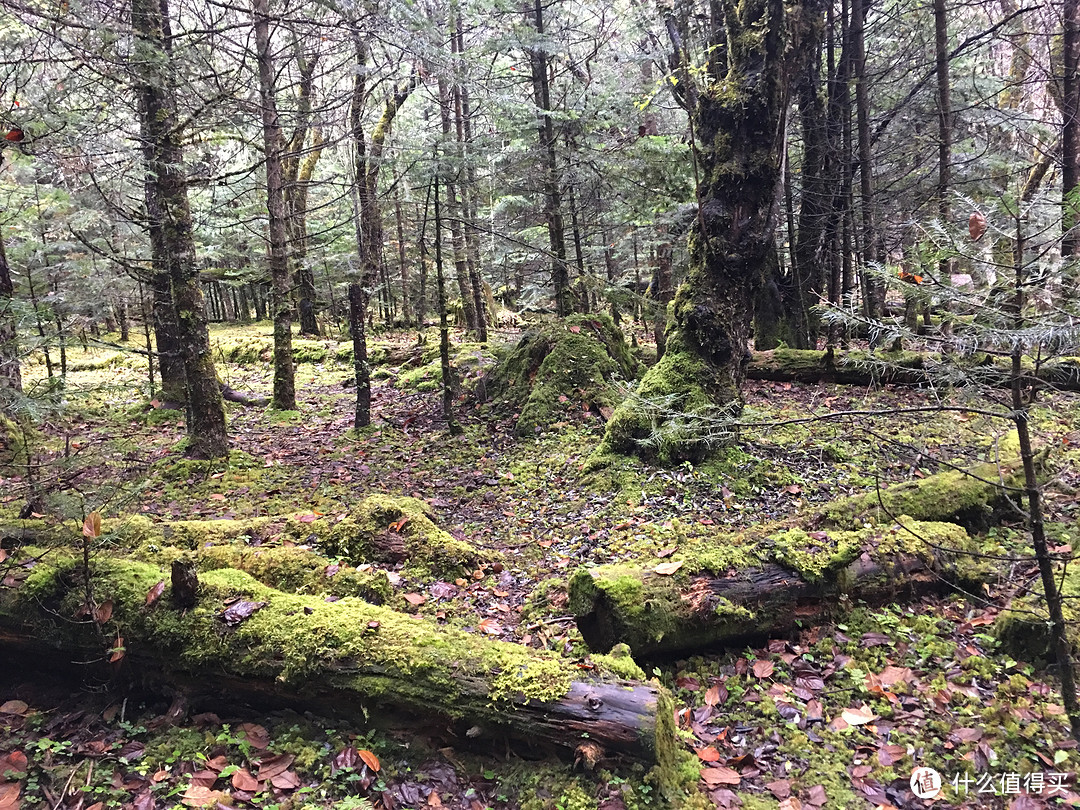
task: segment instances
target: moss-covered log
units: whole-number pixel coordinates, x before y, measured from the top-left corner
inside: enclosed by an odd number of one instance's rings
[[[156,522],[142,515],[104,521],[105,532],[110,540],[139,554],[158,553],[166,547],[201,551],[206,559],[216,558],[216,567],[241,564],[245,558],[237,552],[225,560],[222,552],[209,552],[219,546],[257,547],[264,552],[275,543],[303,544],[351,564],[404,562],[422,572],[452,578],[499,560],[498,553],[483,551],[437,527],[429,506],[416,498],[379,495],[365,497],[345,517],[285,516],[277,518]],[[0,520],[0,544],[71,545],[81,530],[76,523],[56,524],[41,520]],[[257,555],[248,561],[262,568]]]
[[[836,616],[844,605],[856,601],[879,604],[941,588],[944,583],[977,579],[979,568],[963,564],[962,556],[941,549],[961,549],[973,547],[964,530],[952,524],[905,521],[898,525],[854,532],[804,532],[792,529],[775,536],[772,554],[785,562],[771,561],[721,573],[699,568],[696,573],[657,574],[657,566],[611,566],[577,570],[570,580],[570,607],[588,647],[601,652],[625,642],[638,656],[669,654],[786,633],[799,621],[807,625]]]
[[[990,574],[978,557],[962,553],[980,550],[964,528],[982,529],[991,523],[995,508],[1023,475],[1008,439],[998,449],[1011,463],[985,463],[966,470],[952,470],[866,494],[838,500],[790,519],[685,545],[668,561],[652,560],[576,571],[569,582],[570,608],[588,645],[601,653],[620,641],[642,655],[676,652],[786,631],[798,619],[806,621],[822,618],[849,600],[876,602],[916,594],[948,582],[977,582]],[[675,572],[664,566],[679,563]]]
[[[949,378],[942,368],[942,358],[938,355],[913,352],[899,352],[871,354],[864,352],[833,352],[812,350],[779,349],[754,353],[746,368],[746,378],[767,381],[813,383],[823,382],[867,386],[882,384],[921,385]],[[948,364],[953,375],[966,381],[976,379],[983,384],[1008,388],[1011,373],[1007,358],[998,363],[986,355],[981,355],[965,367],[964,362],[949,357]],[[1080,390],[1080,358],[1058,358],[1038,368],[1038,378],[1048,387],[1073,391]]]
[[[621,397],[616,382],[634,380],[637,367],[621,332],[607,314],[573,315],[565,320],[548,322],[526,333],[500,364],[488,375],[485,385],[489,399],[518,409],[517,433],[526,436],[583,410],[598,410],[616,407]]]
[[[110,612],[90,611],[100,622],[86,618],[84,577],[80,557],[54,552],[29,569],[16,565],[6,587],[0,588],[0,630],[24,643],[63,650],[78,662],[111,656],[142,679],[162,678],[213,687],[219,677],[259,685],[265,693],[299,702],[311,698],[330,699],[342,714],[379,716],[382,706],[421,717],[436,716],[507,733],[513,738],[575,750],[586,738],[611,754],[664,764],[675,755],[671,702],[659,685],[608,679],[586,679],[574,663],[550,654],[460,631],[351,598],[328,602],[319,597],[290,594],[269,588],[245,573],[225,568],[201,574],[197,603],[189,610],[176,609],[161,583],[170,579],[164,566],[98,556],[91,564],[90,578],[96,604],[112,603]]]

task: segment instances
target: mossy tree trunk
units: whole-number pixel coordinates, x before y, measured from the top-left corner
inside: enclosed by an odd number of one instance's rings
[[[714,72],[723,77],[693,89],[691,110],[696,146],[699,208],[697,222],[689,238],[690,270],[676,295],[664,358],[646,374],[634,398],[623,403],[609,424],[602,451],[632,450],[636,442],[657,434],[657,421],[683,422],[678,434],[665,440],[659,455],[669,461],[698,456],[711,442],[692,426],[694,413],[738,412],[755,302],[774,243],[774,214],[782,136],[780,131],[784,6],[780,0],[723,0],[714,11],[724,17],[724,42],[713,43]],[[643,400],[664,396],[667,408],[680,412],[680,417],[655,416]]]
[[[158,227],[176,311],[178,348],[183,359],[187,390],[189,455],[196,458],[216,458],[229,454],[223,402],[211,353],[204,300],[200,285],[189,204],[175,94],[175,77],[171,62],[171,36],[167,0],[132,0],[132,25],[136,38],[132,61],[137,77],[140,128],[146,176],[145,191],[152,232]]]
[[[271,51],[268,0],[253,0],[253,16],[259,78],[260,104],[262,119],[268,217],[268,247],[272,286],[272,296],[274,347],[273,408],[280,410],[296,410],[295,373],[292,352],[292,322],[290,297],[292,282],[289,266],[288,230],[284,190],[285,180],[283,160],[284,145],[275,97],[275,68]]]
[[[3,392],[4,398],[0,403],[0,411],[10,412],[12,403],[8,401],[12,394],[22,393],[22,386],[17,337],[17,323],[14,310],[14,286],[4,248],[3,239],[0,237],[0,388]]]
[[[320,332],[315,313],[316,294],[313,270],[307,262],[308,237],[307,224],[308,190],[315,168],[321,156],[323,140],[321,129],[317,127],[313,129],[311,151],[302,158],[302,154],[311,123],[313,80],[319,56],[317,51],[309,56],[298,52],[297,59],[300,76],[298,91],[296,120],[284,162],[285,184],[284,190],[291,250],[296,283],[300,335],[318,336]]]

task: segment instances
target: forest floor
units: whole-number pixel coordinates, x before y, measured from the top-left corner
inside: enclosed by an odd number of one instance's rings
[[[492,360],[491,351],[454,340],[465,378],[458,409],[465,433],[451,438],[444,429],[430,355],[437,333],[430,329],[423,347],[414,331],[379,336],[372,427],[357,435],[352,427],[351,363],[335,360],[336,341],[297,367],[298,413],[229,405],[233,458],[216,466],[181,461],[182,416],[147,408],[143,359],[107,348],[70,349],[65,408],[45,415],[41,480],[52,492],[44,509],[78,524],[91,509],[107,515],[141,513],[156,520],[225,519],[269,515],[334,516],[372,492],[414,496],[432,506],[439,526],[499,559],[454,582],[418,578],[397,565],[391,606],[490,637],[559,652],[589,667],[588,651],[566,610],[565,579],[575,568],[653,554],[659,561],[688,540],[794,514],[800,507],[935,472],[937,459],[963,461],[985,451],[1008,427],[960,412],[905,414],[903,408],[936,402],[933,391],[748,383],[748,419],[768,426],[747,428],[738,444],[702,464],[663,468],[632,460],[588,474],[581,469],[603,433],[603,420],[566,392],[564,418],[528,440],[514,436],[513,413],[473,401],[468,391]],[[733,808],[899,808],[931,806],[912,797],[908,780],[915,766],[934,766],[948,784],[933,806],[1033,808],[1080,803],[1080,759],[1049,671],[1002,647],[989,630],[1010,595],[1035,579],[1034,563],[1016,562],[980,594],[945,593],[896,606],[843,605],[834,623],[740,649],[712,650],[689,658],[638,662],[676,694],[682,740],[706,766],[691,806]],[[4,665],[0,680],[0,810],[21,806],[73,810],[172,807],[212,794],[238,806],[293,808],[417,807],[634,810],[666,806],[641,768],[583,773],[564,761],[518,759],[499,740],[457,738],[436,725],[389,732],[301,712],[232,705],[179,715],[167,697],[120,697],[90,682],[82,690]],[[1052,543],[1062,553],[1070,550],[1080,508],[1080,397],[1055,393],[1036,412],[1038,440],[1053,448],[1047,519]],[[269,326],[215,329],[221,377],[235,389],[262,396],[270,391]],[[1004,553],[1025,551],[1019,519],[1007,519],[993,531]],[[23,495],[16,476],[1,501],[16,510]],[[243,788],[257,764],[280,773]],[[42,382],[44,368],[30,367],[27,383]],[[826,421],[791,423],[812,414],[834,414]],[[492,346],[513,343],[516,333],[500,333]]]

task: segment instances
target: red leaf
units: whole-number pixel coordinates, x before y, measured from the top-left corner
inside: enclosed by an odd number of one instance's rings
[[[701,778],[708,786],[713,787],[721,785],[739,785],[741,782],[741,777],[738,772],[730,768],[721,766],[702,769]]]
[[[705,748],[698,749],[696,753],[703,762],[714,762],[719,761],[721,755],[717,749],[713,746],[709,746]]]
[[[581,332],[581,326],[577,325],[572,325],[568,327],[569,331],[576,334]]]
[[[969,236],[973,241],[977,241],[985,234],[987,227],[987,221],[984,215],[977,211],[973,211],[969,217]]]
[[[126,650],[124,646],[124,640],[122,636],[117,636],[114,646],[109,651],[110,655],[109,659],[109,663],[115,663],[120,661],[125,656]]]
[[[774,671],[774,664],[768,660],[757,660],[753,666],[753,671],[755,676],[760,679],[766,678],[772,675]]]
[[[288,770],[296,756],[289,754],[282,754],[268,757],[261,760],[256,778],[260,781],[264,781],[272,779]]]
[[[232,774],[231,781],[232,786],[237,790],[252,792],[258,792],[260,782],[245,768],[241,768]]]
[[[161,580],[150,589],[147,593],[145,602],[145,606],[148,607],[155,605],[160,599],[164,592],[165,588],[164,580]]]
[[[255,749],[262,750],[268,746],[269,742],[269,733],[263,726],[252,723],[243,723],[238,726],[237,730],[243,733],[249,744]]]
[[[103,624],[109,621],[113,614],[113,603],[111,600],[107,600],[98,606],[94,613],[94,619],[97,624]]]
[[[293,771],[287,770],[269,779],[271,783],[274,787],[283,790],[290,790],[299,787],[300,783],[299,776]]]

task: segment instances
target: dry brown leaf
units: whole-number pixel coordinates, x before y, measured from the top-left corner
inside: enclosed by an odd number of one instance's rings
[[[862,725],[873,721],[879,718],[868,708],[864,707],[859,708],[850,708],[844,709],[841,716],[848,725],[855,726]]]
[[[802,802],[796,797],[789,797],[780,803],[778,810],[802,810]]]
[[[406,593],[403,598],[411,605],[415,607],[418,607],[422,605],[426,602],[426,597],[418,593]]]
[[[722,785],[739,785],[741,782],[741,777],[739,773],[732,769],[727,767],[720,766],[702,769],[701,778],[705,783],[711,787],[716,787]]]
[[[362,749],[357,752],[359,757],[370,770],[377,773],[381,767],[378,757],[372,752],[368,750]]]
[[[766,783],[765,787],[773,794],[776,799],[780,800],[787,799],[791,793],[791,784],[789,779],[781,779],[772,782]]]
[[[490,635],[499,635],[503,632],[503,628],[494,619],[486,618],[479,622],[479,629],[484,633]]]
[[[980,212],[974,210],[969,217],[969,236],[974,241],[978,241],[984,234],[987,228],[987,221],[984,215]]]
[[[161,580],[150,589],[147,593],[145,602],[145,606],[148,607],[155,605],[160,599],[164,592],[165,588],[164,580]]]
[[[19,799],[21,787],[20,783],[0,783],[0,810],[18,810],[20,803]]]
[[[82,533],[84,537],[94,539],[100,537],[102,530],[102,522],[101,515],[96,511],[92,511],[85,519],[82,528]]]
[[[281,790],[292,790],[300,786],[300,780],[297,774],[291,770],[287,770],[269,779],[271,784],[275,787]]]
[[[696,750],[696,752],[699,758],[704,762],[717,762],[721,757],[719,751],[713,746],[710,746]]]
[[[107,600],[98,606],[94,613],[94,619],[97,624],[103,624],[108,622],[112,618],[114,606],[112,600]]]
[[[213,807],[219,802],[223,803],[230,798],[227,794],[221,791],[216,791],[206,787],[198,785],[191,785],[185,792],[181,800],[184,805],[191,807]]]
[[[29,712],[29,707],[24,701],[18,700],[10,700],[0,705],[0,713],[4,714],[25,715]]]
[[[243,723],[236,727],[239,732],[243,733],[249,744],[254,748],[260,750],[264,749],[268,746],[270,738],[268,732],[265,727],[252,723]]]
[[[683,566],[684,561],[673,561],[671,562],[658,564],[654,569],[655,573],[662,575],[672,575]]]
[[[123,659],[126,653],[126,649],[124,645],[124,638],[118,635],[113,646],[109,651],[109,663],[116,663]]]
[[[774,671],[774,665],[771,661],[762,659],[755,661],[752,668],[755,676],[760,679],[766,678],[772,675]]]
[[[256,778],[260,781],[264,781],[269,780],[289,769],[296,756],[289,754],[282,754],[263,758],[260,762],[258,772]]]
[[[705,703],[710,706],[716,706],[720,704],[720,685],[714,684],[706,690],[704,697]]]
[[[234,789],[250,792],[258,792],[260,783],[246,768],[241,768],[233,773],[231,779],[231,783]]]

